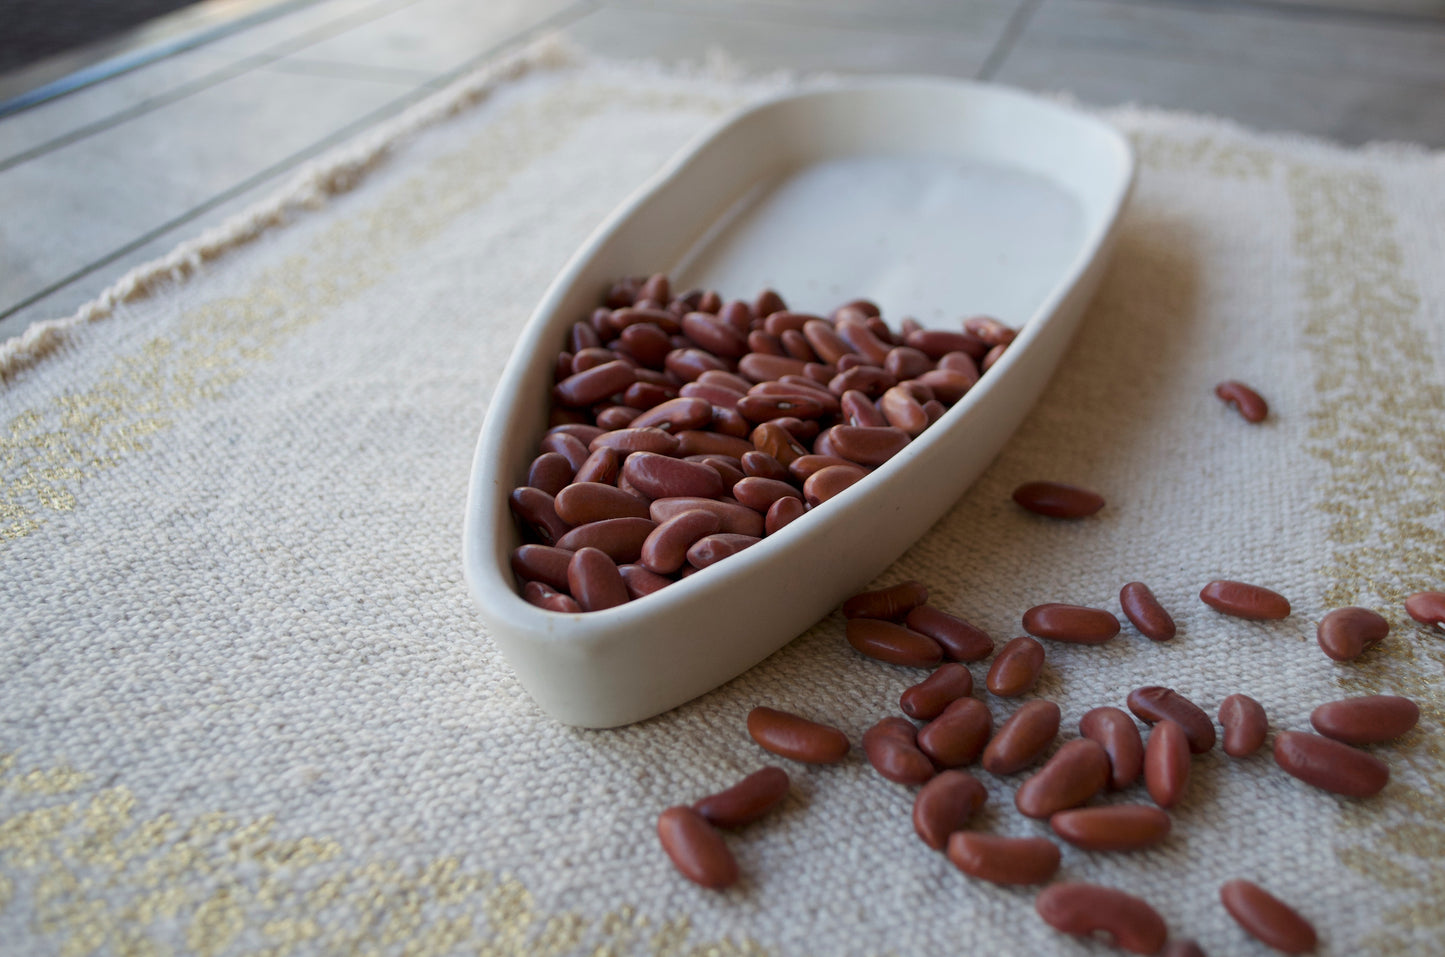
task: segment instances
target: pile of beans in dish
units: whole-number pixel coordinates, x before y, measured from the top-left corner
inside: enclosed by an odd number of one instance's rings
[[[825,317],[789,310],[777,292],[764,291],[751,303],[700,290],[673,295],[666,275],[618,281],[592,315],[575,322],[556,361],[550,426],[522,484],[508,498],[526,543],[514,550],[511,564],[526,600],[549,611],[597,611],[644,596],[740,552],[847,489],[919,436],[988,371],[1014,340],[1016,331],[989,317],[971,317],[957,330],[927,330],[907,318],[893,331],[868,300],[847,302]]]
[[[1058,840],[1095,853],[1122,853],[1157,845],[1170,839],[1172,814],[1190,786],[1192,758],[1216,747],[1216,724],[1200,705],[1164,685],[1136,688],[1118,705],[1105,703],[1082,714],[1076,736],[1061,733],[1061,710],[1053,700],[1026,699],[996,728],[967,665],[993,655],[994,641],[980,629],[929,604],[927,588],[917,581],[855,596],[843,605],[847,640],[859,653],[891,664],[930,669],[928,677],[902,691],[897,714],[885,715],[861,737],[866,760],[887,780],[917,788],[911,820],[920,839],[973,879],[1006,885],[1046,885],[1034,899],[1039,917],[1061,932],[1108,941],[1129,952],[1180,957],[1204,955],[1197,942],[1173,935],[1151,903],[1115,888],[1083,882],[1052,882],[1062,860]],[[1388,784],[1389,766],[1365,747],[1396,739],[1416,727],[1420,708],[1403,696],[1370,695],[1320,703],[1310,717],[1313,731],[1277,730],[1272,745],[1274,764],[1303,783],[1350,798],[1371,799]],[[788,797],[787,772],[769,765],[724,792],[663,811],[657,826],[663,849],[683,875],[707,888],[722,889],[739,880],[739,870],[721,832],[756,820]],[[995,699],[1018,699],[1033,690],[1044,665],[1046,641],[1101,645],[1121,633],[1121,622],[1106,609],[1049,603],[1026,610],[1021,619],[1026,634],[1003,645],[988,668],[985,688]],[[1221,904],[1246,933],[1285,953],[1310,953],[1319,940],[1310,920],[1252,880],[1237,877],[1216,889]],[[766,751],[801,764],[847,761],[852,745],[843,731],[826,723],[771,707],[756,707],[747,715],[747,733]],[[1315,629],[1321,650],[1335,661],[1350,662],[1389,636],[1387,619],[1365,608],[1342,608],[1324,615]],[[1244,760],[1266,746],[1270,728],[1265,707],[1247,694],[1232,693],[1219,702],[1217,713],[1225,754]],[[1032,836],[1005,836],[969,827],[989,791],[967,768],[976,763],[996,779],[1023,776],[1013,793],[1016,809],[1041,826]],[[1240,581],[1214,581],[1202,587],[1199,600],[1225,615],[1263,621],[1288,619],[1291,603],[1277,592]],[[1121,588],[1120,599],[1128,622],[1153,641],[1170,641],[1175,633],[1173,618],[1145,584],[1132,581]],[[1424,625],[1445,629],[1445,592],[1423,592],[1406,600],[1406,613]],[[1144,794],[1125,803],[1091,803],[1098,795],[1135,789],[1142,780]]]

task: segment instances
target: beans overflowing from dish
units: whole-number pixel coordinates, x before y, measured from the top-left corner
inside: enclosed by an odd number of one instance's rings
[[[546,610],[570,613],[600,611],[655,592],[678,580],[728,559],[840,494],[901,451],[961,399],[1001,357],[1016,333],[992,317],[972,317],[956,330],[926,329],[906,318],[893,330],[868,300],[849,301],[825,317],[791,310],[777,293],[766,290],[751,302],[723,300],[717,292],[694,290],[674,295],[667,276],[659,274],[616,282],[596,310],[573,324],[555,362],[550,423],[522,484],[511,493],[508,502],[526,543],[514,550],[511,563],[524,599]],[[886,650],[898,636],[874,632],[858,635],[858,642]],[[904,662],[922,662],[926,647],[903,646],[888,652]],[[1088,508],[1077,490],[1062,509]]]

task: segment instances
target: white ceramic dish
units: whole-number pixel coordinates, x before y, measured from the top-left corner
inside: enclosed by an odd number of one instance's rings
[[[876,577],[934,523],[991,461],[1034,402],[1065,349],[1101,274],[1133,176],[1132,150],[1113,128],[1065,107],[1010,90],[958,81],[888,78],[780,98],[743,111],[691,145],[598,228],[549,288],[525,329],[497,388],[476,449],[464,529],[465,576],[499,647],[537,704],[564,723],[593,727],[618,726],[660,713],[718,686],[774,652]],[[519,542],[506,497],[523,479],[544,428],[555,357],[572,323],[590,313],[614,278],[666,271],[676,288],[711,287],[727,298],[751,299],[766,286],[778,290],[796,310],[825,312],[856,296],[875,300],[892,326],[908,314],[930,327],[957,328],[962,316],[986,312],[1023,329],[1004,358],[945,417],[864,481],[741,554],[639,601],[582,616],[546,612],[522,601],[509,568],[509,554]]]

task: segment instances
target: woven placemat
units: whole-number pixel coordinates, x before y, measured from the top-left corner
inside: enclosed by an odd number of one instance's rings
[[[0,353],[0,940],[6,953],[768,954],[1091,953],[1108,949],[1059,936],[1035,916],[1032,891],[971,881],[912,834],[912,790],[880,779],[858,752],[836,767],[789,765],[793,793],[778,812],[728,839],[745,876],[733,890],[709,893],[682,880],[657,847],[656,816],[773,761],[744,734],[745,714],[760,703],[826,718],[857,740],[920,674],[858,657],[834,615],[740,678],[673,712],[621,730],[563,728],[535,708],[494,648],[461,580],[458,539],[472,448],[492,389],[519,329],[551,278],[597,222],[685,142],[732,108],[807,79],[742,78],[583,61],[546,46],[491,68],[312,168],[272,202],[125,279],[74,318],[39,325]],[[1001,456],[943,520],[879,581],[924,580],[939,605],[1008,640],[1028,606],[1060,600],[1114,609],[1124,581],[1146,580],[1179,620],[1179,637],[1156,645],[1129,628],[1105,647],[1053,646],[1038,694],[1060,702],[1068,739],[1083,712],[1146,684],[1168,684],[1211,710],[1233,691],[1259,698],[1276,730],[1303,729],[1318,702],[1382,690],[1416,698],[1422,726],[1377,752],[1391,764],[1392,782],[1376,799],[1336,798],[1282,774],[1269,756],[1201,755],[1166,844],[1129,855],[1065,850],[1060,878],[1101,882],[1142,896],[1211,954],[1265,954],[1222,911],[1217,888],[1236,876],[1259,882],[1314,921],[1327,953],[1430,954],[1445,934],[1445,784],[1440,741],[1445,642],[1403,615],[1402,596],[1445,583],[1445,158],[1406,146],[1350,150],[1197,118],[1124,109],[1103,114],[1133,138],[1142,166],[1111,270],[1056,378]],[[1391,637],[1356,663],[1332,663],[1313,641],[1319,616],[1345,604],[1375,608],[1393,623]],[[1061,524],[1017,509],[1010,490],[1041,477],[1098,488],[1110,504],[1088,521]],[[1257,582],[1286,594],[1295,610],[1283,623],[1224,618],[1197,601],[1199,587],[1217,577]],[[1048,832],[1012,808],[1017,781],[979,773],[991,796],[975,827],[1009,835]],[[1255,383],[1273,406],[1269,420],[1250,427],[1211,393],[1226,378]],[[1015,706],[979,692],[999,720]]]

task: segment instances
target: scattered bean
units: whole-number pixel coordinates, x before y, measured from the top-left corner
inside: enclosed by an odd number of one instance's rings
[[[1097,513],[1105,504],[1104,498],[1097,493],[1077,486],[1047,481],[1035,481],[1020,485],[1014,491],[1012,497],[1017,504],[1034,513],[1060,519],[1078,519]]]
[[[1045,650],[1041,643],[1029,636],[1019,636],[1006,643],[990,667],[986,680],[986,687],[993,694],[1000,697],[1018,697],[1033,689],[1041,676],[1045,661]]]
[[[791,713],[767,707],[757,707],[750,712],[747,719],[748,732],[755,742],[770,752],[806,763],[837,763],[847,756],[849,745],[846,735],[838,729],[812,721]]]
[[[1264,744],[1268,730],[1268,720],[1265,710],[1255,699],[1243,694],[1232,694],[1222,701],[1218,713],[1219,721],[1224,730],[1223,741],[1223,750],[1232,757],[1244,757],[1255,753]]]
[[[916,832],[927,845],[936,850],[945,848],[952,833],[963,829],[967,822],[986,801],[987,793],[983,785],[973,776],[958,770],[945,770],[922,786],[916,797],[913,812],[913,822]]]
[[[1144,745],[1137,726],[1132,718],[1122,710],[1114,707],[1105,706],[1092,709],[1081,717],[1079,727],[1082,736],[1099,742],[1109,758],[1111,770],[1109,786],[1115,790],[1126,788],[1137,780],[1143,769]]]
[[[1115,889],[1092,884],[1064,882],[1052,885],[1040,892],[1035,901],[1036,910],[1046,923],[1064,933],[1090,937],[1103,934],[1117,946],[1132,953],[1155,954],[1163,947],[1168,936],[1167,926],[1156,910],[1144,900]]]
[[[1311,724],[1319,733],[1335,740],[1354,745],[1378,743],[1400,737],[1414,728],[1419,721],[1420,709],[1415,702],[1407,698],[1388,695],[1372,695],[1339,700],[1320,705],[1311,714]]]
[[[1317,735],[1303,732],[1281,732],[1276,737],[1273,750],[1276,763],[1289,774],[1323,790],[1352,797],[1370,797],[1382,791],[1389,779],[1389,768],[1382,760],[1347,744]]]
[[[1445,592],[1426,591],[1411,595],[1405,602],[1405,609],[1412,618],[1421,624],[1432,625],[1437,628],[1445,628]]]
[[[949,662],[940,666],[926,679],[906,689],[900,696],[900,708],[906,715],[917,720],[930,721],[940,715],[953,701],[970,696],[973,689],[973,678],[967,667],[961,664]]]
[[[1318,644],[1327,656],[1336,661],[1350,661],[1358,657],[1388,636],[1390,625],[1384,617],[1371,610],[1359,607],[1347,607],[1333,610],[1326,614],[1317,625],[1317,636]]]
[[[1236,617],[1254,620],[1276,620],[1288,617],[1291,611],[1290,603],[1284,596],[1264,587],[1236,581],[1216,580],[1206,585],[1200,593],[1201,600],[1219,612]]]
[[[1142,634],[1154,641],[1166,641],[1172,639],[1177,632],[1174,620],[1158,601],[1152,591],[1144,583],[1135,581],[1123,586],[1120,593],[1120,604],[1126,616]]]
[[[728,789],[706,797],[695,803],[692,807],[714,826],[727,829],[737,828],[759,819],[786,797],[790,784],[786,771],[776,766],[767,766],[749,775]]]
[[[866,618],[852,618],[847,621],[846,632],[848,642],[856,650],[869,657],[900,666],[930,668],[942,661],[942,651],[932,639],[895,622]]]
[[[1023,629],[1037,637],[1058,641],[1082,644],[1100,644],[1107,641],[1119,633],[1120,625],[1117,618],[1107,610],[1061,603],[1049,603],[1030,608],[1023,616]]]
[[[1156,845],[1166,839],[1171,830],[1171,818],[1165,810],[1147,805],[1124,804],[1101,807],[1080,808],[1058,811],[1049,818],[1050,826],[1059,837],[1076,846],[1093,851],[1128,851]]]
[[[1109,779],[1110,770],[1108,758],[1100,744],[1087,738],[1080,738],[1068,742],[1018,788],[1015,798],[1016,808],[1027,817],[1047,818],[1056,812],[1083,804],[1104,788]]]
[[[1202,948],[1194,941],[1190,939],[1175,939],[1170,941],[1160,953],[1159,957],[1208,957]]]
[[[927,783],[936,773],[932,761],[918,748],[916,727],[904,717],[890,716],[882,719],[864,734],[862,744],[869,762],[884,778],[897,783],[914,785]]]
[[[1053,842],[1041,837],[1007,837],[959,830],[948,836],[947,854],[954,866],[969,876],[1001,885],[1027,885],[1045,883],[1057,872],[1061,859],[1060,849]]]
[[[982,765],[989,772],[1000,775],[1016,773],[1031,765],[1048,747],[1057,735],[1062,714],[1057,704],[1046,700],[1034,700],[1026,703],[1007,719],[982,752]]]
[[[1286,904],[1256,884],[1246,880],[1237,879],[1225,883],[1220,889],[1220,898],[1226,910],[1244,930],[1267,945],[1289,954],[1303,954],[1314,950],[1317,945],[1317,935],[1312,925]]]
[[[674,806],[663,811],[658,820],[657,831],[662,847],[678,871],[695,883],[708,889],[724,889],[736,883],[739,877],[736,861],[720,834],[698,811],[686,806]]]
[[[1263,421],[1268,416],[1268,404],[1255,390],[1241,382],[1230,380],[1218,384],[1215,389],[1216,395],[1227,404],[1232,405],[1247,422],[1256,423]]]
[[[992,639],[980,629],[961,619],[926,604],[921,604],[907,613],[905,623],[909,628],[933,638],[940,646],[948,658],[956,661],[969,662],[981,660],[993,652],[994,644]]]
[[[857,594],[845,601],[841,609],[846,618],[867,618],[900,621],[916,608],[927,602],[928,588],[916,580],[908,580],[889,587]]]
[[[1216,733],[1212,722],[1206,712],[1192,701],[1172,689],[1160,686],[1145,686],[1130,692],[1127,701],[1130,710],[1142,720],[1148,723],[1170,720],[1178,724],[1186,734],[1191,752],[1204,753],[1212,749],[1216,741]]]
[[[948,705],[942,713],[919,730],[917,738],[919,747],[938,767],[951,768],[966,766],[978,759],[988,743],[992,730],[992,717],[987,707],[977,699],[964,697]]]
[[[1146,788],[1152,799],[1162,808],[1172,808],[1182,799],[1190,774],[1190,749],[1185,730],[1172,720],[1164,720],[1154,725],[1149,735],[1144,758],[1144,773]]]

